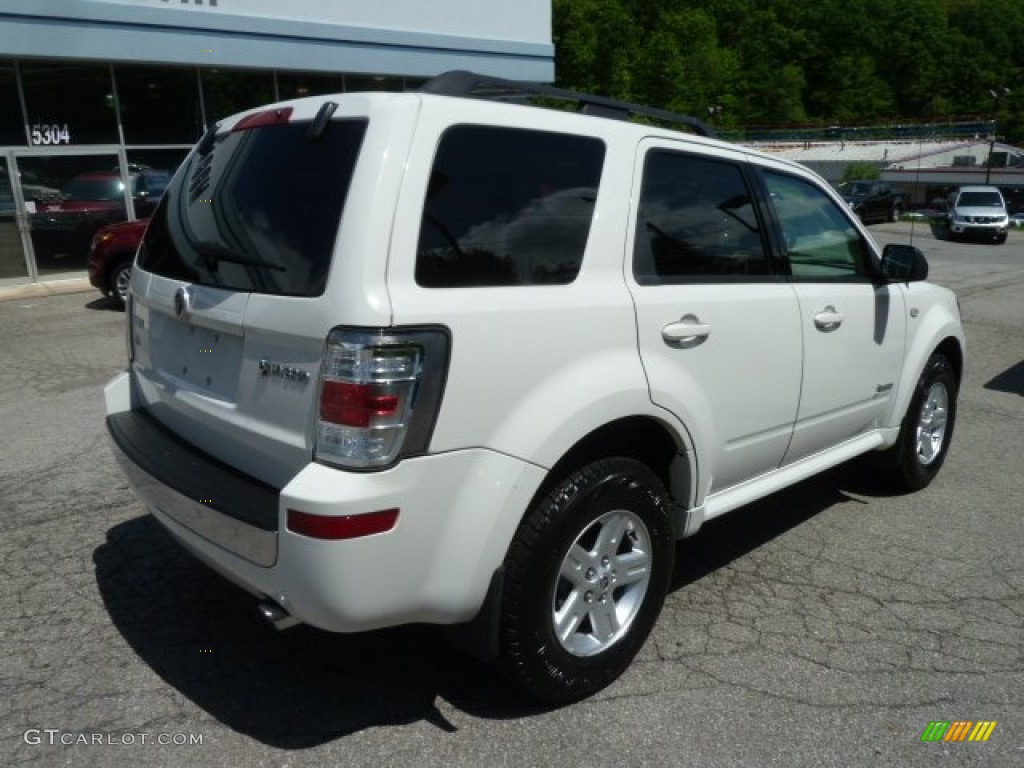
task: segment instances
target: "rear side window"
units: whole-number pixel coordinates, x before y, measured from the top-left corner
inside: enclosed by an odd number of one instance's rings
[[[695,156],[667,150],[653,150],[647,155],[637,220],[634,250],[634,276],[640,285],[756,277],[772,274],[772,265],[764,247],[753,199],[740,166],[734,162]]]
[[[366,120],[331,120],[324,131],[311,139],[310,122],[280,123],[219,134],[209,151],[191,154],[156,208],[137,258],[141,268],[171,278],[235,290],[294,296],[316,296],[323,293],[345,200],[366,127]]]
[[[552,284],[573,282],[580,269],[592,220],[605,152],[604,144],[598,139],[531,130],[467,125],[450,128],[441,139],[430,177],[419,235],[415,276],[419,285],[434,288]]]

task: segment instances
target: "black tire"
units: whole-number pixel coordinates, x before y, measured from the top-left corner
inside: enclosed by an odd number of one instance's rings
[[[948,357],[936,352],[929,359],[924,368],[901,426],[899,436],[895,445],[882,454],[882,465],[886,470],[888,484],[898,491],[915,491],[926,487],[936,476],[945,460],[955,425],[958,384],[956,373]]]
[[[994,242],[997,244],[1004,244],[1007,239],[1007,234],[1003,234],[995,237]]]
[[[606,687],[624,672],[647,638],[661,610],[672,573],[675,548],[664,487],[655,474],[642,463],[627,458],[611,458],[592,463],[566,477],[527,513],[513,540],[507,556],[500,636],[500,662],[507,677],[528,696],[559,705],[583,699]],[[556,631],[556,612],[564,612],[563,640]],[[637,570],[625,579],[626,566]],[[576,568],[570,566],[570,554],[575,554]],[[573,605],[580,605],[582,610],[570,611]]]
[[[130,259],[117,263],[110,273],[109,284],[109,296],[119,305],[123,307],[126,301],[132,266],[132,262]]]

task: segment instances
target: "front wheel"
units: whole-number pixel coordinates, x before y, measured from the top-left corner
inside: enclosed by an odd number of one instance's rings
[[[946,356],[936,352],[929,359],[922,373],[907,412],[903,420],[896,444],[882,455],[887,459],[888,479],[897,490],[914,491],[926,487],[937,474],[946,457],[955,424],[958,381],[952,365]]]
[[[116,265],[111,272],[110,281],[110,295],[119,305],[123,306],[126,304],[130,283],[132,264],[132,260],[126,260]]]
[[[530,696],[556,704],[565,704],[587,697],[607,686],[623,673],[646,640],[660,612],[673,569],[674,545],[663,484],[649,468],[633,459],[615,458],[593,462],[565,478],[526,515],[514,538],[507,557],[500,640],[502,668],[511,681]]]

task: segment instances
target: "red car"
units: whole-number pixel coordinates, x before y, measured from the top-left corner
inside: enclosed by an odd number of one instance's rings
[[[149,220],[149,218],[121,222],[106,226],[96,231],[91,242],[88,264],[89,282],[103,293],[123,306],[127,296],[134,257]]]

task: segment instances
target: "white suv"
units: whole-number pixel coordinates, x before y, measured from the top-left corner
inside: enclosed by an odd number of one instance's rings
[[[291,101],[228,118],[203,138],[178,171],[150,223],[133,271],[128,310],[130,367],[106,388],[109,432],[137,493],[166,528],[200,559],[256,596],[264,615],[280,627],[299,622],[344,633],[419,621],[450,625],[474,651],[496,657],[514,682],[534,696],[558,703],[580,699],[610,683],[627,667],[653,626],[670,583],[676,539],[694,534],[706,521],[861,454],[878,451],[880,473],[906,490],[926,486],[942,465],[952,433],[965,345],[955,296],[927,282],[924,256],[909,245],[878,248],[836,192],[805,167],[704,136],[617,119],[635,106],[455,72],[408,94],[348,94]],[[501,101],[527,92],[580,98],[583,114]]]

